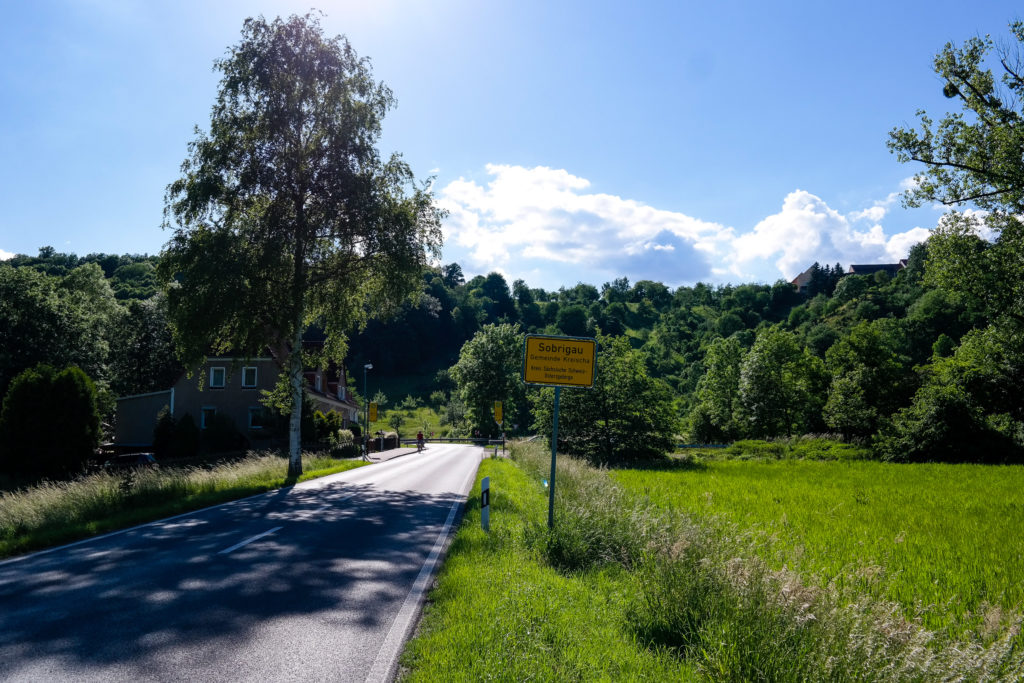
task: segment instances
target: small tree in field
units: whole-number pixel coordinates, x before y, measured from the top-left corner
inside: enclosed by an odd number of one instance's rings
[[[58,373],[51,366],[39,365],[16,376],[9,386],[0,415],[0,470],[16,474],[62,476],[79,471],[92,455],[99,441],[100,423],[96,390],[92,380],[79,368],[72,366]]]
[[[315,16],[245,20],[241,41],[215,67],[223,74],[208,132],[197,132],[179,178],[167,187],[166,224],[175,223],[174,234],[163,254],[158,270],[168,290],[169,315],[182,359],[192,368],[211,352],[255,357],[269,350],[289,380],[291,407],[289,431],[289,476],[300,475],[303,364],[341,363],[346,351],[346,331],[362,326],[369,316],[388,312],[415,290],[429,256],[439,254],[441,216],[428,189],[415,183],[411,170],[397,155],[382,161],[376,148],[383,116],[395,103],[389,88],[373,80],[368,61],[359,58],[344,37],[326,38]],[[322,353],[303,356],[302,333],[313,321],[324,328],[328,339]]]
[[[499,428],[493,417],[494,402],[500,400],[504,402],[505,419],[507,423],[520,422],[519,416],[526,407],[525,390],[521,377],[524,337],[518,324],[513,325],[503,323],[485,325],[475,336],[463,345],[458,361],[449,371],[458,389],[458,397],[462,403],[471,428],[485,435],[497,434]]]

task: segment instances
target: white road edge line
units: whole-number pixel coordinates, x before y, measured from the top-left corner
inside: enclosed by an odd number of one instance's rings
[[[439,558],[458,510],[464,501],[459,500],[452,504],[447,519],[390,629],[377,655],[365,680],[369,683],[384,683],[389,680],[396,665],[398,655],[410,630]],[[472,470],[462,487],[468,498],[469,490],[478,471]]]
[[[238,549],[275,532],[281,529],[283,527],[279,526],[251,537],[219,552],[218,554],[226,554]]]

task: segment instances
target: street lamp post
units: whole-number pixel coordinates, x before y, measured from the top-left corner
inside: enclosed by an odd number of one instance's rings
[[[364,422],[364,450],[363,448],[364,457],[368,457],[368,447],[369,425],[368,413],[369,411],[369,399],[367,384],[367,371],[373,368],[372,362],[364,365],[364,413],[365,417]]]

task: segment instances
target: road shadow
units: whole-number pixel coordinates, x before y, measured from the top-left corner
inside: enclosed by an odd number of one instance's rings
[[[0,566],[0,679],[20,678],[38,662],[60,662],[88,670],[130,666],[136,676],[166,677],[166,670],[149,671],[144,667],[190,659],[221,661],[258,630],[288,633],[302,617],[315,617],[315,633],[289,634],[289,639],[328,636],[342,626],[369,634],[388,628],[434,545],[454,504],[463,498],[456,493],[426,494],[380,490],[372,486],[347,483],[312,489],[289,488],[135,529],[111,539],[94,541]],[[265,532],[264,536],[229,551],[232,546]],[[249,678],[260,673],[237,670],[238,678]],[[311,647],[333,647],[330,643],[313,643]]]

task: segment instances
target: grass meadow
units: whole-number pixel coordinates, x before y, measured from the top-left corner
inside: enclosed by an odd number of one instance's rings
[[[752,680],[979,681],[1024,679],[1018,591],[1019,543],[1012,535],[1020,498],[1020,474],[1005,468],[890,466],[856,461],[680,462],[644,470],[605,471],[559,455],[554,530],[546,529],[547,449],[541,444],[516,443],[510,460],[485,461],[479,476],[491,476],[491,533],[479,530],[479,481],[417,633],[403,656],[402,680]]]
[[[41,483],[28,488],[0,493],[0,558],[63,543],[282,487],[295,481],[287,479],[287,457],[272,453],[252,453],[243,459],[210,467],[165,467],[154,470],[130,470],[114,473],[100,472],[69,481]],[[365,465],[363,461],[341,461],[324,456],[304,454],[303,473],[298,482]]]
[[[901,465],[867,461],[821,462],[802,460],[754,461],[710,461],[665,471],[619,470],[612,474],[616,481],[667,509],[698,517],[723,530],[749,535],[772,569],[791,568],[807,582],[832,585],[850,596],[868,595],[900,604],[909,618],[920,617],[926,628],[946,631],[951,636],[991,634],[1001,618],[1024,607],[1024,537],[1019,530],[1024,514],[1024,467],[930,464]]]

